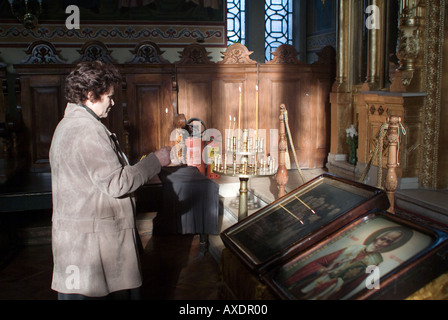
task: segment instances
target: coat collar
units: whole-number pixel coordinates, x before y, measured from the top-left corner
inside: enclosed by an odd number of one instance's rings
[[[88,107],[84,105],[80,105],[84,108],[86,108],[84,109],[88,111],[86,112],[89,112],[96,120],[100,121],[100,117],[91,109]]]
[[[68,103],[65,112],[64,116],[86,116],[86,114],[83,110],[88,111],[86,112],[95,119],[99,121],[101,120],[90,108],[84,105],[80,104],[80,105],[73,103]]]

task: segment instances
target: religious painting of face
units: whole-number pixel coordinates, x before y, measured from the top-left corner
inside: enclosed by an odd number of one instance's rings
[[[380,276],[378,283],[380,289],[382,279],[408,261],[432,245],[436,239],[432,236],[413,229],[379,215],[367,218],[363,222],[350,227],[337,238],[317,247],[306,254],[298,256],[274,272],[273,281],[289,299],[314,300],[340,300],[353,298],[364,290],[372,290],[369,276],[374,267],[378,267]]]

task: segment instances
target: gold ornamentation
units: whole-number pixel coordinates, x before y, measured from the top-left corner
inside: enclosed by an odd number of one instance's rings
[[[408,1],[401,9],[399,20],[398,32],[397,57],[399,58],[400,70],[402,70],[402,82],[405,87],[410,85],[415,75],[415,72],[422,69],[423,56],[424,50],[424,18],[419,16],[421,13],[421,8],[418,1]]]
[[[425,79],[427,96],[424,103],[423,114],[424,116],[423,125],[422,158],[421,167],[419,171],[419,179],[421,187],[433,188],[437,188],[438,156],[441,98],[441,80],[442,62],[441,60],[442,54],[444,18],[445,8],[445,0],[426,0],[426,24],[425,55],[426,77]]]

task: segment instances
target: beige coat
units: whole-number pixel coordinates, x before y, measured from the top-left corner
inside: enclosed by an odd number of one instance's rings
[[[155,155],[151,154],[133,166],[128,165],[115,144],[108,129],[81,106],[68,104],[63,118],[56,128],[50,150],[50,163],[51,167],[53,200],[52,243],[54,262],[52,289],[64,293],[77,293],[92,297],[104,296],[115,291],[140,287],[142,283],[136,238],[138,234],[135,228],[135,204],[131,193],[147,182],[161,170],[161,164]]]

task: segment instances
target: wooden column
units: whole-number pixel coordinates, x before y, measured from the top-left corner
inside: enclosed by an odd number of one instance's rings
[[[278,145],[279,153],[278,168],[276,176],[279,191],[278,196],[279,198],[285,195],[285,187],[288,180],[288,174],[285,162],[285,154],[287,146],[286,136],[285,121],[285,114],[286,108],[283,103],[280,107],[280,115],[279,120],[280,118],[279,133],[279,147]]]
[[[388,210],[389,212],[394,213],[394,203],[395,191],[398,186],[396,169],[398,165],[398,155],[399,133],[399,123],[401,120],[401,118],[397,116],[390,116],[387,134],[387,138],[389,143],[388,151],[387,174],[385,184],[385,189],[389,198],[390,206]],[[378,169],[381,170],[381,168]]]

